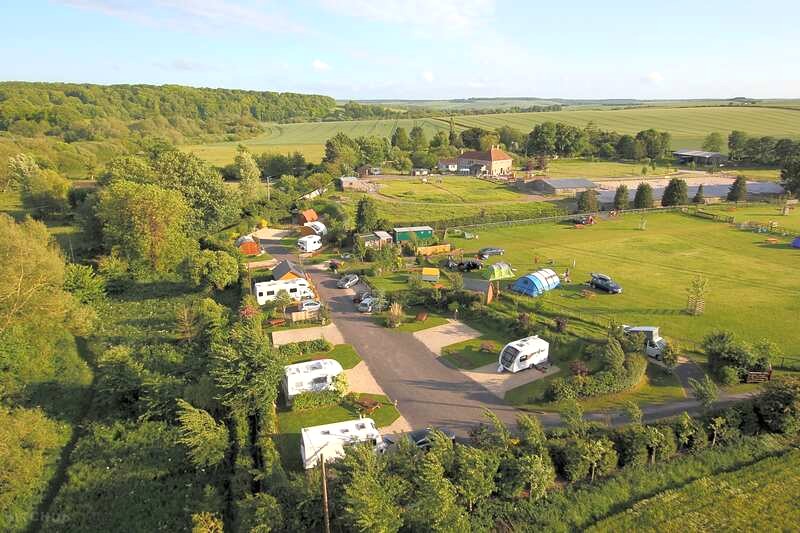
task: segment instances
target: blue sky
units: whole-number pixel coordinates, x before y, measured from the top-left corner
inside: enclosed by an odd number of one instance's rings
[[[200,86],[321,93],[340,98],[451,98],[486,96],[524,96],[584,98],[800,97],[800,1],[733,1],[705,0],[661,2],[576,0],[559,2],[484,0],[9,0],[0,5],[4,34],[0,42],[0,79],[13,80],[112,83],[173,83]]]

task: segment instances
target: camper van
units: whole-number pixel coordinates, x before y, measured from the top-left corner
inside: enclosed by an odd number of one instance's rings
[[[376,451],[381,453],[385,450],[386,445],[374,422],[371,418],[361,418],[354,420],[304,428],[301,429],[301,442],[300,446],[301,458],[305,469],[310,469],[317,465],[322,456],[326,462],[343,456],[345,446],[361,443],[370,443]]]
[[[293,300],[298,301],[305,299],[314,297],[314,293],[308,280],[300,278],[294,278],[294,279],[259,282],[254,284],[254,292],[259,305],[263,305],[268,302],[275,300],[278,294],[281,290],[286,291]]]
[[[645,352],[648,356],[656,359],[660,359],[666,347],[666,342],[660,335],[658,327],[648,326],[631,326],[623,325],[623,331],[627,334],[633,334],[640,333],[644,335],[645,339]]]
[[[319,392],[331,389],[339,375],[343,372],[342,364],[332,359],[321,359],[284,366],[284,374],[282,385],[287,404],[291,403],[292,399],[297,395],[304,392]]]
[[[319,250],[322,246],[322,238],[318,235],[308,235],[298,239],[297,244],[298,248],[303,252],[307,253],[312,252]]]
[[[502,350],[499,357],[498,372],[509,371],[514,373],[539,365],[547,363],[549,355],[549,343],[537,336],[532,336],[510,342]]]

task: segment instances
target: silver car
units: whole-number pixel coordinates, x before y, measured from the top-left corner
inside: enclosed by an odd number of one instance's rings
[[[351,287],[355,285],[359,282],[359,277],[355,274],[348,274],[340,278],[337,282],[337,287],[346,289]]]

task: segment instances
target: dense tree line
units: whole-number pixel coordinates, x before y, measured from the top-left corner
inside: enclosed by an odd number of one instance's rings
[[[728,137],[728,144],[729,156],[731,160],[767,165],[776,165],[785,166],[791,162],[800,159],[800,141],[787,138],[777,138],[769,136],[753,137],[742,131],[736,130],[730,133]]]

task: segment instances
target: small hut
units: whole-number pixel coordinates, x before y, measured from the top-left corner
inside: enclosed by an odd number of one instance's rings
[[[235,244],[240,253],[247,256],[255,256],[261,254],[261,249],[259,244],[254,237],[250,235],[246,235],[238,238]]]
[[[317,221],[319,218],[317,214],[314,209],[307,209],[298,212],[296,216],[297,218],[297,223],[301,225],[311,222]]]

